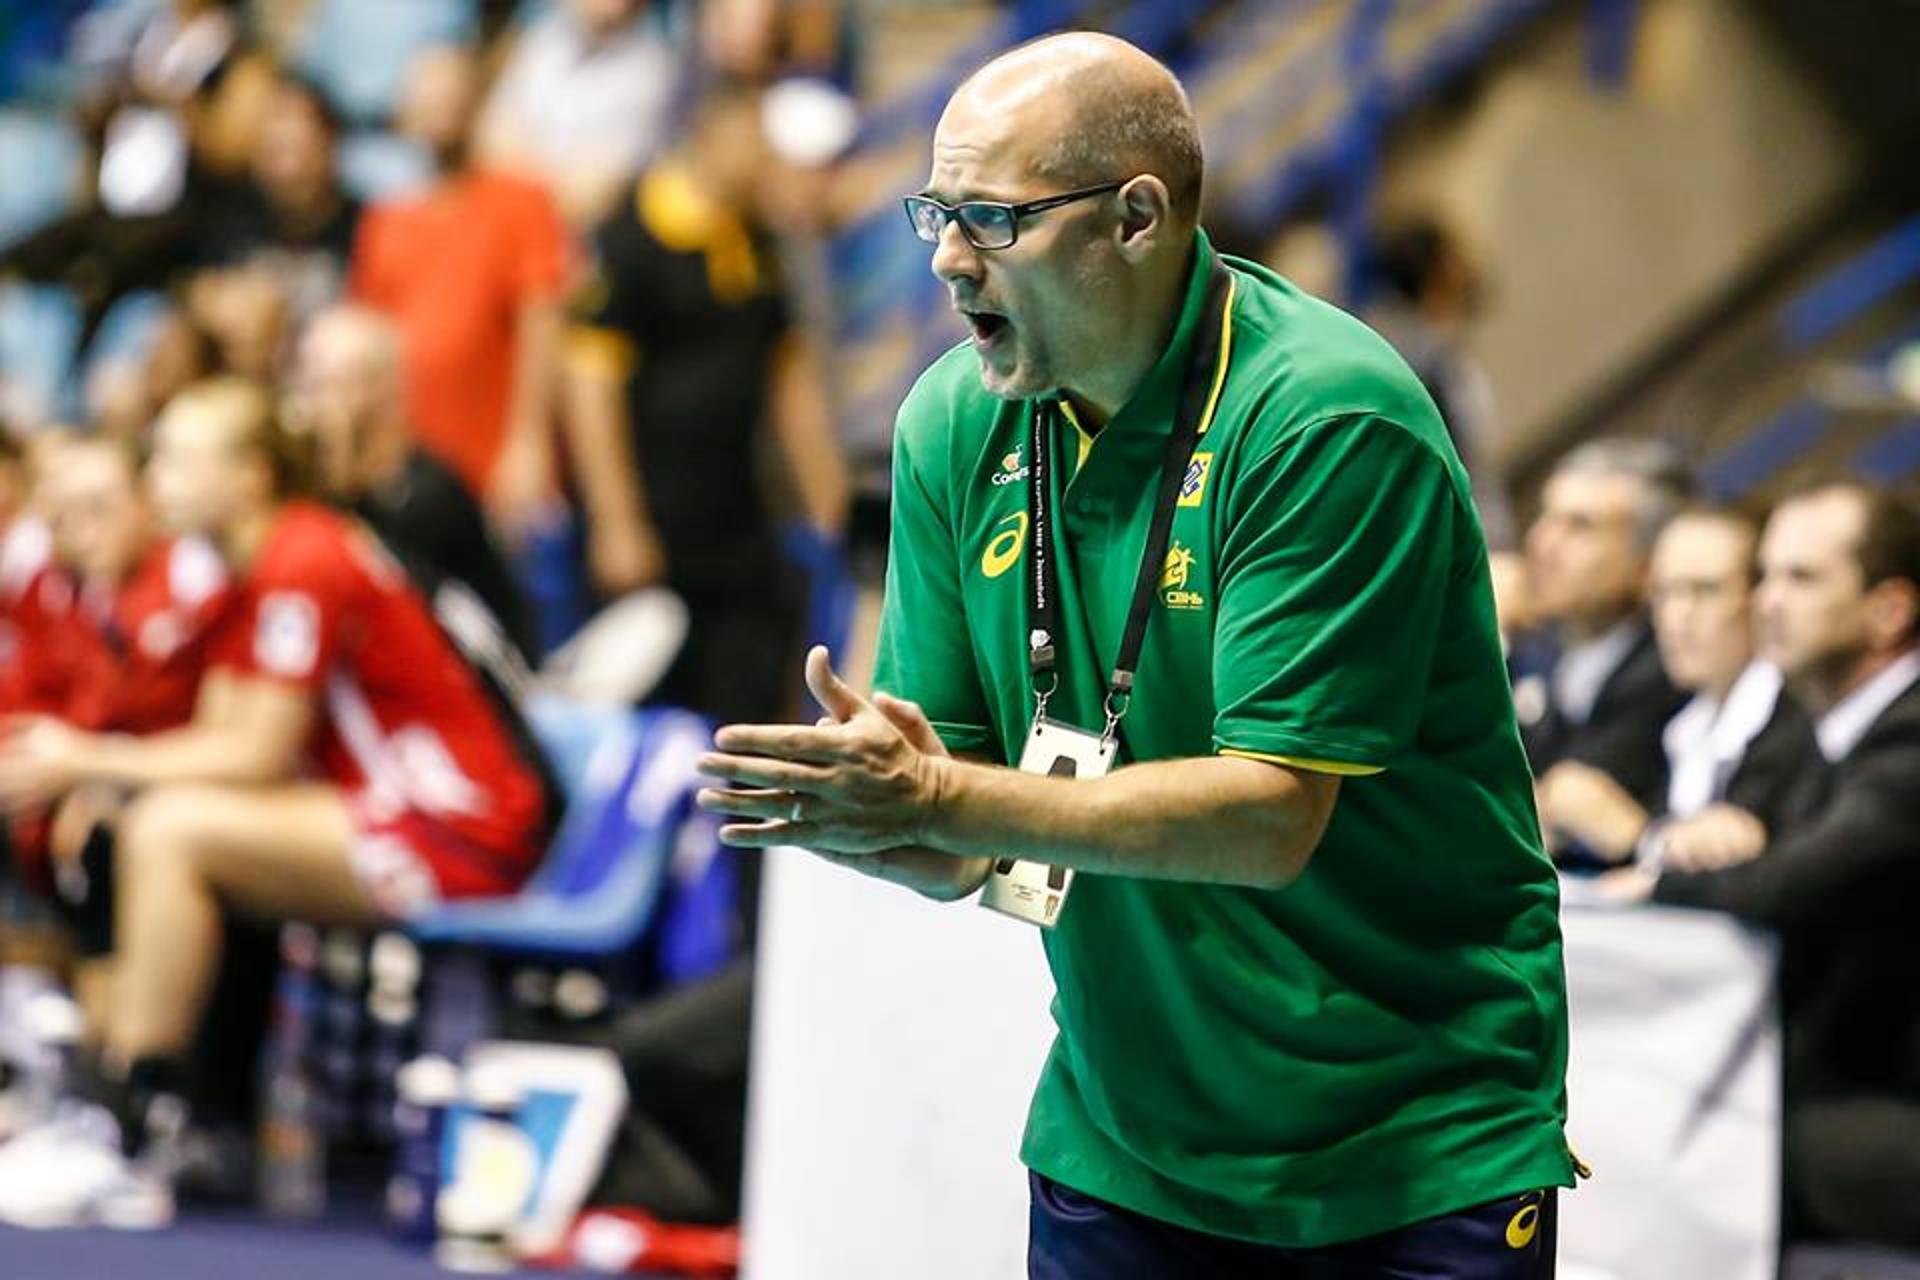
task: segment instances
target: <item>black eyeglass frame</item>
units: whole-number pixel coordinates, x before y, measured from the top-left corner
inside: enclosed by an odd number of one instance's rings
[[[994,251],[1011,247],[1017,242],[1020,222],[1028,216],[1118,190],[1127,180],[1114,181],[1020,203],[979,200],[964,201],[955,205],[948,205],[930,196],[918,195],[904,197],[903,205],[916,236],[926,243],[937,244],[947,224],[957,222],[968,243],[977,250]],[[976,208],[986,208],[1004,213],[1008,220],[1008,237],[1005,243],[984,244],[977,240],[961,211]],[[931,237],[923,233],[916,212],[917,208],[931,208],[943,215],[939,226]]]

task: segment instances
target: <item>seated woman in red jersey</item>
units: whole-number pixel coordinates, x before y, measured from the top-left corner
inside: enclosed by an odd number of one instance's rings
[[[345,516],[297,498],[297,452],[264,393],[247,383],[219,381],[189,387],[168,404],[155,426],[148,481],[161,516],[180,533],[202,532],[219,548],[236,578],[236,600],[219,626],[193,720],[182,728],[142,738],[87,734],[45,719],[20,727],[0,747],[0,797],[19,805],[96,780],[141,789],[117,822],[116,981],[103,1039],[107,1064],[127,1073],[120,1114],[123,1145],[138,1147],[158,1097],[177,1094],[179,1059],[192,1037],[218,961],[221,907],[253,916],[363,928],[408,917],[446,898],[512,894],[535,866],[550,828],[551,795],[526,739],[441,632],[425,603],[376,540]],[[42,1219],[109,1217],[127,1200],[149,1205],[165,1195],[162,1161],[98,1161],[99,1177],[69,1180],[57,1204],[31,1206]]]
[[[15,612],[8,710],[38,712],[95,732],[149,733],[182,725],[192,717],[212,628],[229,603],[227,569],[212,545],[200,537],[161,537],[141,489],[137,460],[126,446],[104,437],[70,437],[57,443],[35,491],[51,540],[49,557],[34,573],[27,600]],[[67,874],[54,878],[47,869],[48,824],[43,811],[12,814],[9,828],[11,851],[28,882],[44,888],[56,878],[83,958],[90,961],[110,951],[110,896],[90,885],[79,858],[94,826],[117,811],[126,793],[111,785],[85,784],[58,798],[52,843]],[[83,1003],[98,1018],[104,972],[84,963],[77,977]]]

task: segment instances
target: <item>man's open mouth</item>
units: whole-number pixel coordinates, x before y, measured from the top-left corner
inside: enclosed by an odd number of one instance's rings
[[[981,346],[990,346],[1010,329],[1010,323],[1004,315],[985,311],[962,311],[962,316],[966,320],[975,343]]]

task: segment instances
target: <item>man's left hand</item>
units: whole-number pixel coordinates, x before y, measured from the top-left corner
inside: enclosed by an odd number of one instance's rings
[[[1618,863],[1629,857],[1647,824],[1648,814],[1612,777],[1601,770],[1578,761],[1564,761],[1548,769],[1535,788],[1543,828],[1554,835],[1574,838],[1607,862]]]
[[[701,757],[700,771],[736,784],[732,787],[702,789],[697,800],[703,808],[754,821],[723,825],[720,834],[724,842],[743,847],[798,845],[827,852],[859,855],[926,843],[927,826],[938,797],[941,757],[917,745],[895,721],[845,683],[834,671],[825,646],[815,646],[806,657],[807,686],[834,723],[803,725],[730,725],[716,732],[716,751]]]

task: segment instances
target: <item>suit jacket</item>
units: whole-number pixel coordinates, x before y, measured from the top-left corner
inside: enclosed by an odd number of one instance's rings
[[[1712,872],[1662,874],[1655,891],[1656,902],[1717,909],[1778,930],[1783,940],[1781,1002],[1786,1031],[1788,1091],[1792,1101],[1849,1093],[1892,1093],[1920,1099],[1920,983],[1914,975],[1915,938],[1920,935],[1920,687],[1918,682],[1887,707],[1850,754],[1830,766],[1814,767],[1793,784],[1790,805],[1809,805],[1801,814],[1784,813],[1765,852],[1752,862]]]
[[[1812,720],[1788,692],[1782,690],[1767,725],[1748,743],[1740,761],[1717,799],[1750,811],[1772,832],[1779,832],[1818,809],[1823,800],[1828,769],[1815,740]]]
[[[1688,699],[1667,680],[1650,627],[1642,620],[1631,648],[1601,687],[1586,722],[1574,724],[1545,696],[1559,653],[1551,652],[1536,675],[1545,685],[1527,697],[1524,649],[1515,651],[1516,710],[1526,751],[1536,778],[1563,760],[1577,760],[1606,772],[1651,814],[1665,809],[1668,768],[1662,741],[1663,727]]]

